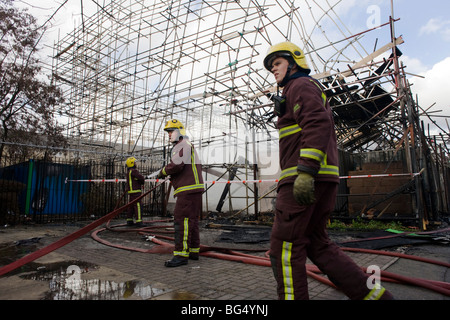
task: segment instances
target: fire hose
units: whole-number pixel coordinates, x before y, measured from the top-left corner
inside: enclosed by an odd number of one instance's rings
[[[200,247],[200,255],[213,258],[267,267],[271,267],[271,263],[268,257],[267,249],[262,250],[242,249],[234,249],[202,245]],[[151,233],[148,239],[158,246],[148,249],[144,249],[129,247],[111,243],[99,237],[99,234],[106,230],[118,231],[114,229],[122,225],[117,225],[112,227],[108,226],[105,228],[94,231],[91,235],[93,239],[103,244],[122,249],[148,253],[171,253],[173,250],[173,245],[163,240],[174,241],[172,237],[157,235],[154,233],[158,233],[157,229],[161,229],[167,226],[160,226],[146,227],[134,230],[143,235]],[[404,276],[382,270],[381,269],[380,274],[382,281],[418,286],[450,297],[450,283],[438,281]],[[405,259],[409,259],[450,268],[450,264],[442,261],[400,253],[377,250],[354,248],[342,248],[342,250],[347,251],[391,256]],[[332,287],[337,288],[332,282],[322,275],[320,269],[314,265],[306,264],[306,270],[307,274],[314,279]],[[258,256],[240,252],[241,251],[266,251],[265,256]],[[361,267],[364,272],[367,272],[367,268]],[[156,222],[164,222],[164,220],[157,220]],[[127,232],[130,230],[119,230]],[[402,234],[398,234],[394,236],[399,236]]]
[[[110,222],[113,218],[163,184],[165,180],[160,183],[134,200],[123,206],[112,211],[106,215],[82,228],[41,249],[27,255],[1,268],[0,269],[0,277],[55,250],[62,247],[75,240],[103,224],[106,223],[106,227],[92,232],[91,237],[102,244],[121,249],[135,251],[145,253],[173,253],[173,245],[163,240],[173,241],[172,237],[160,235],[156,236],[155,233],[161,233],[161,231],[155,231],[165,226],[153,226],[136,229],[128,229],[127,232],[136,231],[143,235],[151,233],[148,239],[157,245],[149,249],[144,249],[114,244],[99,237],[99,233],[108,230],[113,230],[119,225],[111,226]],[[267,251],[264,257],[240,252],[238,251],[266,251],[268,250],[237,249],[200,245],[200,254],[203,256],[261,266],[270,267],[271,265],[270,260],[267,256]],[[396,283],[413,285],[437,292],[450,297],[450,283],[417,278],[408,277],[381,270],[381,280]],[[348,251],[384,255],[389,255],[395,257],[415,260],[438,265],[450,268],[450,263],[399,253],[376,250],[349,248],[342,248],[343,250]],[[320,274],[321,272],[317,266],[307,264],[306,267],[307,274],[314,279],[336,288],[332,282]],[[152,222],[167,222],[171,220],[160,220]],[[360,267],[365,271],[368,269]]]
[[[0,268],[0,277],[18,268],[43,256],[59,248],[64,246],[96,228],[104,223],[109,221],[118,215],[126,209],[131,206],[163,184],[165,180],[151,189],[127,204],[119,208],[112,211],[104,216],[80,229],[68,235],[45,247],[31,253],[7,265]]]

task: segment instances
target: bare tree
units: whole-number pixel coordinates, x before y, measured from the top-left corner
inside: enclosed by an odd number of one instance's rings
[[[26,145],[40,145],[48,147],[56,146],[60,147],[65,145],[66,141],[62,134],[63,128],[57,123],[55,115],[58,107],[63,103],[62,93],[60,89],[51,84],[42,74],[42,65],[37,57],[39,39],[45,30],[37,25],[36,19],[25,10],[19,10],[13,6],[13,0],[0,0],[0,143],[0,160],[4,154],[5,143],[17,143],[23,147],[8,148],[10,154],[18,151],[23,152],[22,148]]]

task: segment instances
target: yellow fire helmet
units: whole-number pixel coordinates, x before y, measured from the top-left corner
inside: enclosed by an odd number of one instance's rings
[[[126,166],[129,168],[131,168],[135,166],[135,164],[136,158],[134,157],[131,157],[127,158],[126,162]]]
[[[184,126],[180,121],[176,119],[173,119],[168,121],[167,122],[164,128],[165,131],[169,131],[176,130],[178,129],[182,137],[186,135],[186,131]]]
[[[270,47],[264,60],[264,67],[269,71],[271,71],[272,65],[273,60],[278,57],[287,56],[291,56],[299,67],[305,70],[305,73],[309,74],[311,70],[308,65],[303,51],[296,45],[291,42],[287,41],[286,42],[282,42],[274,45]]]

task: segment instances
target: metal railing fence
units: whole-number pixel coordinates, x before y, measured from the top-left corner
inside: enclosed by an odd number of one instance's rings
[[[125,182],[119,181],[115,183],[87,182],[77,180],[117,179],[125,179],[126,169],[124,160],[102,160],[81,162],[77,160],[73,161],[48,161],[32,159],[16,163],[3,155],[0,167],[0,225],[20,223],[26,221],[41,223],[59,221],[73,221],[91,219],[102,216],[118,207],[127,203],[129,197],[125,193]],[[143,199],[141,203],[143,216],[164,214],[163,201],[165,191],[162,186]],[[138,169],[145,175],[158,169],[140,162]],[[145,182],[144,191],[153,187],[155,183]],[[127,213],[123,212],[119,217],[124,217]]]

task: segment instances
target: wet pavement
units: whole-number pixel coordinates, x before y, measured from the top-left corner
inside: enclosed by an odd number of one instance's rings
[[[272,301],[277,299],[271,267],[203,256],[197,261],[191,259],[187,265],[175,268],[164,268],[164,262],[172,257],[170,253],[147,253],[159,246],[147,238],[148,233],[122,232],[127,229],[121,227],[113,230],[104,230],[97,234],[100,239],[112,244],[138,250],[129,250],[103,244],[93,239],[90,232],[68,244],[7,274],[0,278],[0,300],[130,300],[251,301]],[[69,224],[27,225],[0,228],[0,266],[6,265],[29,253],[44,247],[69,234],[80,229],[85,223]],[[246,226],[234,227],[202,223],[201,240],[203,245],[236,250],[251,250],[243,253],[261,257],[269,247],[268,239],[270,228],[258,226],[252,227]],[[376,254],[347,252],[359,266],[376,266],[383,270],[409,277],[415,277],[445,282],[450,282],[450,273],[447,267]],[[438,242],[427,242],[418,244],[402,244],[386,250],[426,257],[441,261],[450,262],[450,245]],[[399,300],[450,300],[449,296],[413,285],[384,282],[384,286]],[[348,300],[341,292],[317,280],[309,278],[310,300]],[[345,233],[331,233],[332,240],[339,241],[353,239]],[[159,230],[159,235],[172,236],[170,222]],[[115,225],[123,221],[114,221]]]

